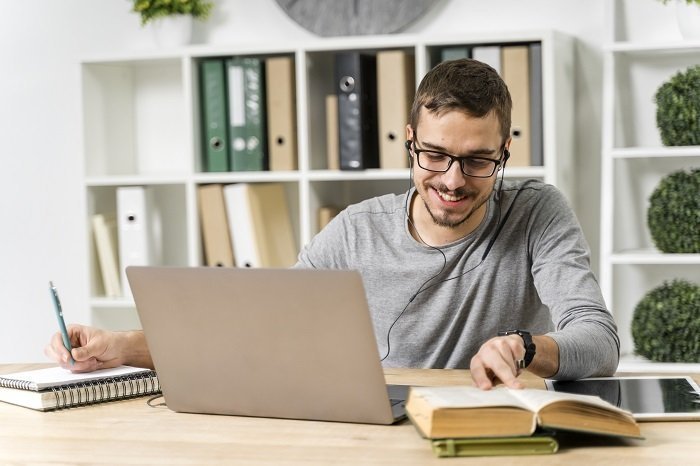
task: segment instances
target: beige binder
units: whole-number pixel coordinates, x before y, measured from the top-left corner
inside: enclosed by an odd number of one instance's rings
[[[293,58],[284,56],[269,58],[265,61],[266,71],[266,95],[267,101],[269,166],[271,171],[288,170],[296,170],[298,166],[297,158],[295,78],[294,63]]]
[[[248,199],[261,267],[291,267],[296,263],[298,251],[295,242],[284,186],[279,183],[256,184],[252,183],[247,185],[248,189]]]
[[[409,115],[415,90],[415,61],[414,56],[400,50],[390,50],[377,52],[377,70],[379,137],[380,168],[387,169],[393,169],[408,168],[408,157],[404,147],[405,137],[405,128],[409,119]]]
[[[528,46],[502,46],[502,76],[511,94],[513,103],[511,132],[512,138],[510,149],[511,156],[508,162],[507,166],[531,166],[531,129],[530,112],[529,53]]]
[[[326,139],[327,161],[327,168],[330,170],[339,170],[339,159],[340,161],[339,148],[338,119],[338,99],[336,94],[328,94],[325,99],[326,121]]]
[[[333,206],[323,206],[318,208],[318,231],[321,231],[341,210],[339,207]]]
[[[234,265],[233,255],[222,185],[218,184],[198,186],[198,195],[199,213],[205,264],[209,266],[221,266],[230,267]]]
[[[118,242],[117,235],[117,223],[116,214],[96,214],[91,217],[96,251],[104,289],[105,296],[110,297],[118,297],[122,295],[122,288],[120,282],[120,277],[117,247]]]
[[[298,251],[287,202],[284,185],[280,183],[239,183],[228,185],[224,188],[224,196],[236,263],[236,267],[267,268],[289,267],[295,264]]]

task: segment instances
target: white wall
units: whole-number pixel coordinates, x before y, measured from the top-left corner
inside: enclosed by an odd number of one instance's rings
[[[2,318],[0,322],[0,362],[22,362],[45,361],[42,348],[57,327],[48,295],[48,280],[53,280],[59,288],[68,322],[88,321],[86,262],[87,230],[81,181],[82,174],[79,75],[78,61],[82,58],[153,47],[149,33],[140,28],[137,17],[129,12],[130,0],[0,0],[0,134],[0,212],[3,216],[0,231],[0,298]],[[580,182],[574,203],[594,251],[598,241],[598,218],[601,99],[601,48],[604,38],[604,0],[489,0],[440,0],[431,12],[406,32],[430,35],[506,29],[519,30],[553,28],[577,36],[576,71],[577,170]],[[207,24],[196,26],[197,41],[215,43],[291,41],[312,36],[287,18],[273,0],[218,0],[215,15]]]

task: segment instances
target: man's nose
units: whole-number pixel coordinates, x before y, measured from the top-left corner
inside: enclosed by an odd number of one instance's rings
[[[449,168],[447,172],[443,173],[442,180],[445,185],[449,190],[453,190],[457,189],[461,187],[465,184],[465,176],[462,171],[459,161],[455,160]]]

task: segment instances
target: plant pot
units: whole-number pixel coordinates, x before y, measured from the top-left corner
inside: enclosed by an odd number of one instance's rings
[[[694,2],[689,4],[684,0],[676,0],[676,13],[679,29],[683,38],[689,40],[700,40],[700,4]]]
[[[191,42],[192,34],[192,28],[193,18],[189,15],[173,15],[152,21],[152,30],[154,35],[154,39],[157,45],[161,47],[177,47],[187,45]]]

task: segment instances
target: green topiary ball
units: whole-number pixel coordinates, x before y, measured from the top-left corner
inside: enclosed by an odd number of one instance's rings
[[[662,362],[700,362],[700,287],[683,280],[675,280],[665,283],[649,292],[637,305],[634,311],[632,323],[632,334],[634,342],[635,353],[653,361]]]
[[[656,118],[662,142],[666,146],[700,145],[700,66],[695,66],[677,73],[659,87],[655,95],[655,100],[657,107]]]
[[[647,213],[647,222],[653,241],[658,249],[666,253],[700,253],[700,169],[692,169],[688,171],[677,171],[663,178],[650,197]]]

